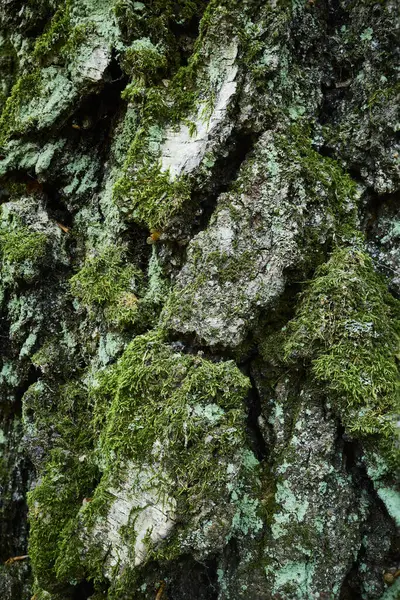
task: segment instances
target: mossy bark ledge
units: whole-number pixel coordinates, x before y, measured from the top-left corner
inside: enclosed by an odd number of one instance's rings
[[[398,52],[400,23],[399,0],[101,0],[0,0],[0,599],[8,600],[395,600],[400,598],[400,416],[399,393],[400,325],[400,177]]]

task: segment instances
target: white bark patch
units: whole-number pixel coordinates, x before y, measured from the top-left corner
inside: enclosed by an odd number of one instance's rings
[[[84,80],[88,80],[94,83],[101,81],[110,61],[110,52],[105,46],[98,46],[93,49],[89,57],[79,69],[79,74]]]
[[[178,131],[171,128],[166,129],[166,138],[161,153],[161,169],[166,172],[169,168],[172,179],[183,173],[190,173],[199,166],[211,142],[215,136],[216,131],[224,119],[230,102],[236,91],[237,86],[236,77],[238,68],[235,62],[238,49],[236,44],[230,44],[210,65],[210,80],[213,72],[216,68],[221,75],[221,82],[216,96],[215,105],[211,115],[207,117],[207,101],[199,103],[197,114],[190,119],[196,126],[195,131],[191,137],[189,127],[182,123]]]
[[[133,553],[135,566],[142,564],[148,555],[149,547],[155,547],[171,533],[175,523],[175,517],[176,503],[174,499],[160,492],[159,481],[166,478],[165,474],[156,472],[156,469],[149,467],[139,469],[132,464],[124,481],[117,489],[112,488],[108,491],[115,499],[105,519],[100,519],[90,534],[91,542],[95,539],[101,543],[108,554],[105,569],[106,576],[111,578],[115,566],[120,568],[131,562]],[[132,537],[132,545],[123,538],[121,528],[131,525]]]

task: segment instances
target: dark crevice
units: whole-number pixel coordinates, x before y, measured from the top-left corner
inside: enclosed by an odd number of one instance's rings
[[[321,90],[323,98],[320,108],[318,119],[318,122],[322,125],[324,125],[332,120],[332,117],[341,106],[348,90],[349,83],[353,77],[352,72],[344,68],[340,68],[338,73],[335,78],[335,82],[321,85]]]
[[[15,389],[15,403],[13,412],[15,416],[22,417],[22,399],[25,393],[31,385],[35,384],[39,379],[41,375],[40,370],[36,368],[32,363],[31,365],[26,378],[23,385]]]
[[[129,81],[129,79],[121,68],[118,58],[117,51],[113,49],[110,63],[106,70],[104,74],[104,79],[108,85],[113,85],[114,92],[118,91],[121,92]],[[120,97],[117,100],[115,108],[117,108],[119,103]]]
[[[31,484],[33,477],[34,469],[33,465],[28,456],[24,454],[18,468],[19,472],[18,476],[19,482],[19,493],[13,492],[13,510],[14,514],[11,528],[13,532],[20,532],[19,535],[13,535],[12,539],[14,547],[12,550],[16,555],[21,555],[26,553],[28,549],[28,545],[27,532],[29,531],[28,518],[28,508],[26,496]]]
[[[384,210],[390,213],[399,214],[400,198],[400,192],[389,193],[380,195],[368,192],[364,197],[362,204],[362,214],[359,216],[363,218],[362,223],[362,229],[368,238],[374,235],[374,229],[375,231],[379,218]]]
[[[15,171],[9,174],[3,179],[2,200],[6,201],[10,201],[10,189],[17,185],[21,187],[21,193],[31,197],[36,197],[39,203],[43,201],[45,209],[50,219],[67,227],[72,226],[73,220],[73,216],[64,203],[59,190],[59,186],[54,182],[39,182],[34,173],[23,171]]]
[[[352,163],[352,164],[348,166],[346,170],[347,170],[348,175],[355,181],[362,184],[364,183],[364,180],[361,174],[361,169],[362,169],[361,165],[360,165],[356,163]]]
[[[174,600],[187,600],[189,589],[191,600],[218,600],[218,578],[217,571],[218,565],[216,557],[211,557],[203,561],[195,560],[191,555],[184,555],[177,560],[171,562],[167,565],[168,573],[168,579],[162,580],[163,564],[154,563],[151,568],[150,578],[154,580],[154,598],[162,585],[163,587],[163,593],[162,598]]]
[[[329,66],[325,69],[324,79],[321,85],[322,100],[319,112],[318,121],[322,125],[332,121],[337,111],[341,107],[346,96],[350,85],[355,73],[355,65],[350,63],[339,50],[338,45],[338,33],[343,25],[347,25],[349,18],[348,13],[340,0],[328,0],[326,9],[325,52]]]
[[[176,39],[179,51],[179,66],[187,66],[190,58],[193,52],[195,42],[198,37],[201,18],[201,16],[195,15],[190,20],[183,23],[179,23],[176,21],[171,20],[169,24],[169,29]]]
[[[342,0],[328,0],[327,4],[328,8],[327,23],[327,34],[329,35],[334,34],[337,29],[348,22],[348,13],[344,9]]]
[[[217,160],[212,170],[209,180],[204,188],[195,190],[192,195],[193,205],[201,207],[201,212],[198,218],[194,220],[194,226],[191,235],[195,235],[206,228],[216,207],[219,196],[223,193],[229,191],[230,187],[237,177],[242,165],[253,148],[260,136],[260,134],[251,133],[239,131],[235,131],[227,142],[225,150]]]
[[[51,183],[45,182],[42,185],[44,195],[46,211],[50,219],[62,226],[69,228],[73,225],[73,216],[70,210],[65,205],[62,199],[61,195],[57,186]]]
[[[390,292],[396,297],[400,297],[398,278],[398,260],[396,250],[398,246],[399,236],[396,225],[400,218],[400,192],[395,193],[379,195],[367,191],[360,204],[360,217],[361,229],[365,234],[368,245],[368,249],[374,261],[376,267],[387,279]]]
[[[385,536],[392,535],[392,549],[386,553],[386,560],[381,560],[379,564],[369,564],[369,567],[380,573],[382,564],[393,564],[398,557],[390,556],[393,551],[396,531],[394,523],[384,503],[378,495],[372,481],[369,477],[363,458],[363,449],[361,443],[347,434],[343,425],[339,423],[337,432],[336,445],[342,455],[345,471],[351,476],[355,489],[367,494],[369,499],[370,513],[367,519],[362,525],[362,539],[385,525],[386,529]],[[365,545],[361,544],[357,557],[347,575],[343,583],[340,594],[340,600],[361,600],[362,596],[359,567],[361,563],[369,563]]]
[[[316,149],[319,154],[324,157],[334,158],[334,153],[335,155],[333,148],[331,148],[325,145],[322,146]]]
[[[104,84],[100,90],[96,90],[83,98],[74,112],[65,122],[55,124],[53,134],[56,139],[62,138],[66,140],[67,144],[63,151],[72,154],[94,155],[100,160],[97,175],[97,190],[100,185],[102,177],[102,167],[108,160],[110,145],[109,140],[114,122],[124,102],[121,98],[121,92],[126,86],[128,79],[121,69],[115,53],[104,75]],[[59,163],[52,171],[52,178],[44,181],[36,182],[34,173],[28,174],[34,185],[38,185],[45,194],[47,208],[51,216],[63,225],[69,227],[73,224],[73,216],[81,207],[81,203],[64,196],[62,189],[71,182],[64,171],[63,156],[55,158]],[[95,194],[96,189],[92,188],[88,193]]]
[[[121,97],[121,93],[128,82],[128,78],[122,71],[116,58],[114,57],[104,76],[105,82],[101,90],[88,95],[81,102],[78,108],[67,123],[67,131],[69,135],[75,139],[90,136],[95,141],[101,142],[109,136],[110,130],[110,126],[122,103]],[[102,145],[99,143],[99,150],[102,151]],[[108,150],[106,145],[104,145],[104,151]]]
[[[356,563],[354,563],[350,570],[347,574],[344,580],[340,591],[339,600],[363,600],[363,596],[359,590],[355,589],[354,582],[358,580],[358,560],[361,560],[361,556],[359,556]]]
[[[128,251],[128,255],[132,260],[133,263],[141,269],[143,273],[147,273],[152,251],[151,245],[147,243],[147,238],[149,237],[149,233],[148,229],[135,223],[131,223],[127,225],[127,229],[122,233],[121,238],[123,242],[127,245]]]
[[[247,428],[248,438],[250,442],[250,446],[258,460],[261,461],[267,457],[268,453],[267,447],[263,436],[260,429],[258,420],[261,414],[261,401],[255,380],[252,375],[250,369],[247,375],[252,383],[246,399],[246,403],[248,411]]]
[[[379,506],[380,510],[384,513],[389,520],[392,520],[383,501],[379,498],[372,481],[368,475],[366,467],[363,461],[363,449],[360,442],[347,434],[342,424],[339,423],[337,433],[337,446],[342,454],[345,471],[351,476],[358,490],[364,489],[372,497],[374,506]]]
[[[88,600],[95,592],[95,588],[93,582],[84,580],[78,584],[74,589],[72,596],[72,600]]]
[[[26,494],[32,481],[33,465],[23,449],[21,419],[15,414],[6,416],[2,409],[1,427],[6,433],[7,445],[2,447],[2,467],[7,473],[7,477],[0,479],[0,562],[3,562],[10,558],[27,554],[28,509],[26,499]]]

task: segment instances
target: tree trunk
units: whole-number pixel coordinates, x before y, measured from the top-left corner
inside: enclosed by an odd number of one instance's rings
[[[400,218],[398,37],[400,7],[397,0],[64,0],[0,0],[0,179],[0,341],[0,595],[3,600],[359,600],[400,598],[399,390],[400,278]]]

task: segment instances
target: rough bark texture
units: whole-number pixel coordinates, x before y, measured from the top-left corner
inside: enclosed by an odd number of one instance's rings
[[[399,388],[400,279],[399,14],[398,0],[64,0],[0,0],[0,270],[0,560],[0,597],[4,600],[317,600],[394,600],[400,597]]]

